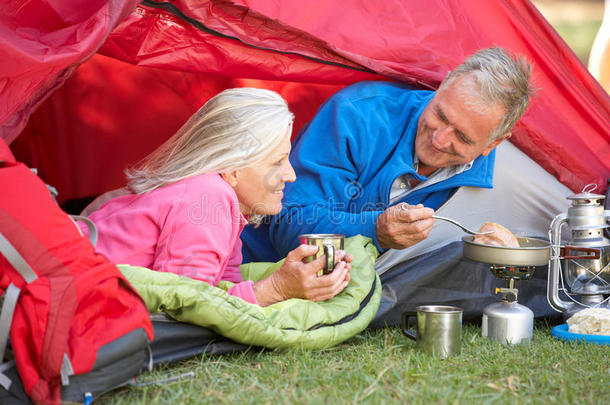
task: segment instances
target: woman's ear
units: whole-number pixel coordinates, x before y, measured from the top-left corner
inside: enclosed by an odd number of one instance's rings
[[[220,173],[221,177],[233,188],[237,186],[239,178],[240,171],[238,170],[234,170],[236,171],[226,172]]]

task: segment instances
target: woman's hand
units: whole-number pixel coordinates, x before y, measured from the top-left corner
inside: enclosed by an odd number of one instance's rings
[[[267,278],[254,284],[254,292],[260,306],[265,306],[291,298],[301,298],[316,301],[322,301],[332,298],[344,289],[349,282],[349,278],[353,256],[342,251],[337,251],[335,255],[336,264],[332,273],[317,277],[317,273],[324,268],[325,256],[305,264],[304,259],[317,253],[319,247],[308,245],[301,245],[288,254],[284,263],[277,271]]]

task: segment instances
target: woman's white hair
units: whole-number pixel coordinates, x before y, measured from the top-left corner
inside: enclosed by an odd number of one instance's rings
[[[236,88],[223,91],[208,101],[168,140],[135,167],[127,170],[128,188],[135,193],[143,193],[192,176],[212,172],[228,172],[249,167],[261,161],[280,144],[291,127],[294,119],[285,100],[277,93],[269,90],[252,88]]]

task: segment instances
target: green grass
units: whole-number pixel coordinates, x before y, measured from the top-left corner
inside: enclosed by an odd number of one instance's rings
[[[601,23],[601,14],[599,20],[584,20],[577,23],[563,22],[553,24],[553,27],[570,47],[585,66],[587,66],[590,52],[594,40]]]
[[[481,337],[479,326],[464,324],[461,355],[443,361],[418,352],[413,342],[406,340],[398,328],[367,331],[334,348],[321,351],[256,351],[211,357],[201,356],[139,377],[140,382],[150,382],[190,371],[196,373],[194,378],[172,383],[125,388],[109,393],[95,402],[102,404],[277,404],[368,403],[373,404],[396,403],[423,404],[610,404],[610,347],[561,342],[550,336],[550,326],[544,325],[536,328],[533,342],[528,345],[504,346]]]

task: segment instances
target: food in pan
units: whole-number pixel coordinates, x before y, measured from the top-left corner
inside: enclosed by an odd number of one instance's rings
[[[587,308],[578,312],[567,320],[569,332],[574,333],[592,335],[605,335],[610,336],[610,309],[600,308]]]
[[[477,232],[486,232],[493,231],[493,233],[483,235],[477,234],[474,238],[474,242],[476,243],[495,246],[516,248],[520,247],[519,241],[513,234],[513,233],[503,226],[492,222],[485,222]]]

